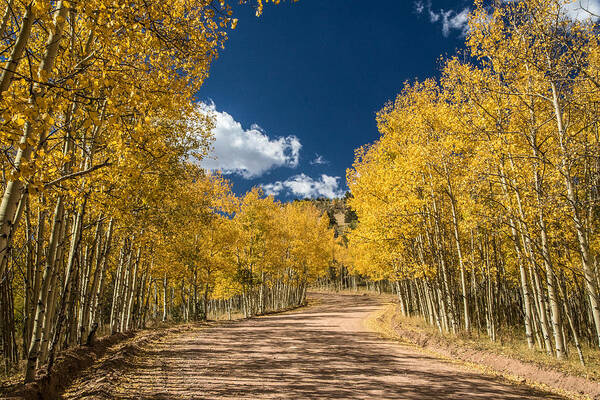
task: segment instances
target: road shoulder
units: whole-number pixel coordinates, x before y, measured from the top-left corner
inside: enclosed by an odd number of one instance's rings
[[[518,385],[526,385],[533,388],[551,392],[570,399],[600,399],[600,383],[583,378],[548,369],[541,366],[525,362],[484,350],[472,348],[452,342],[449,338],[445,337],[441,340],[433,340],[431,335],[414,328],[403,326],[397,304],[389,302],[379,310],[367,317],[364,322],[368,328],[386,338],[425,354],[430,355],[478,372]]]

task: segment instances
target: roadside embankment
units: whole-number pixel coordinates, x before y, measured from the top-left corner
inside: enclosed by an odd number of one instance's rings
[[[496,350],[482,343],[489,340],[485,338],[473,338],[441,334],[433,328],[424,328],[425,323],[418,318],[403,317],[397,304],[388,304],[379,311],[371,315],[365,322],[368,327],[388,338],[396,340],[449,360],[465,364],[489,374],[501,376],[509,380],[552,391],[571,398],[579,399],[583,398],[600,399],[600,384],[597,380],[563,371],[541,362],[526,361],[509,355],[502,351],[502,346],[498,345]]]

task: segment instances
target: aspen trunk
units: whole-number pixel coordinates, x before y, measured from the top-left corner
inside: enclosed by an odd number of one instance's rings
[[[74,218],[74,225],[72,230],[72,234],[64,281],[63,292],[58,309],[57,319],[52,337],[52,341],[49,346],[48,355],[47,371],[51,371],[53,364],[57,345],[60,339],[62,325],[64,320],[67,301],[70,303],[74,301],[74,295],[71,290],[71,277],[78,272],[75,269],[75,260],[81,239],[82,231],[83,218],[86,206],[87,199],[85,198],[83,203]]]
[[[461,284],[463,304],[463,309],[465,329],[469,333],[471,329],[469,310],[469,305],[465,272],[459,233],[458,220],[456,208],[456,201],[454,198],[450,182],[448,177],[448,188],[451,199],[450,199],[453,223],[454,237],[457,250],[458,261],[459,263]]]
[[[133,303],[136,290],[137,278],[137,274],[139,262],[141,254],[141,246],[137,252],[136,258],[133,269],[132,274],[128,300],[127,303],[125,329],[127,332],[130,328],[130,324],[132,315],[133,307]]]
[[[63,223],[63,212],[62,197],[58,196],[57,202],[54,213],[52,228],[49,241],[46,265],[42,279],[42,286],[38,297],[33,325],[28,353],[25,377],[25,381],[29,382],[33,380],[35,376],[35,370],[38,358],[38,351],[39,351],[43,324],[46,316],[46,308],[48,303],[48,299],[51,298],[55,285],[50,285],[50,282],[55,273],[54,269],[57,258],[57,249],[61,234]],[[49,327],[50,323],[49,321],[45,324]]]
[[[536,191],[539,209],[538,216],[538,222],[540,229],[540,233],[542,256],[546,272],[546,277],[552,324],[556,353],[556,357],[560,359],[565,358],[565,352],[564,345],[560,329],[562,324],[559,306],[556,292],[554,272],[548,245],[547,233],[543,211],[543,206],[541,198],[541,185],[538,172],[535,170]],[[533,153],[537,158],[537,149]]]
[[[0,276],[2,276],[6,265],[7,252],[9,247],[8,239],[11,235],[11,231],[17,229],[18,225],[15,220],[16,209],[20,198],[23,185],[22,180],[10,180],[7,183],[0,205]],[[54,17],[54,28],[48,38],[46,46],[46,52],[40,64],[37,75],[40,76],[49,74],[53,68],[58,48],[61,41],[65,21],[67,13],[67,7],[63,7],[63,0],[59,0]],[[33,147],[30,143],[33,129],[33,124],[29,121],[25,121],[23,134],[20,140],[19,145],[13,164],[17,173],[22,163],[29,160]],[[30,104],[35,104],[37,98],[43,96],[45,87],[36,82],[33,87],[29,101]],[[26,375],[26,381],[29,382],[33,377],[32,372]]]
[[[509,210],[511,217],[509,217],[509,222],[511,226],[511,232],[516,256],[519,267],[519,274],[523,300],[524,322],[527,342],[530,349],[534,349],[534,343],[532,331],[532,323],[531,300],[527,281],[527,277],[522,254],[520,237],[517,233],[517,226],[516,222],[512,216],[512,208],[510,196],[508,192],[508,188],[506,176],[503,170],[501,172],[502,185],[505,196],[507,198],[509,206]],[[518,189],[514,181],[512,185],[516,193]]]
[[[4,15],[0,24],[0,40],[4,40],[6,38],[4,38],[8,24],[8,23],[12,13],[13,15],[14,0],[9,0],[7,4],[7,7],[4,13]]]
[[[23,52],[28,42],[32,29],[33,23],[36,18],[32,11],[32,2],[26,6],[26,8],[22,20],[22,24],[12,51],[0,77],[0,97],[3,97],[4,92],[10,87],[15,72],[22,58]],[[10,4],[3,17],[1,35],[3,36],[9,16],[10,8],[14,1],[11,0]]]
[[[566,134],[563,119],[563,114],[555,83],[551,81],[552,97],[557,126],[558,137],[562,155],[561,160],[562,174],[564,178],[567,191],[567,197],[572,210],[572,217],[575,227],[581,257],[585,280],[597,337],[597,345],[600,346],[600,307],[598,295],[597,278],[594,270],[590,253],[590,248],[588,239],[588,235],[580,217],[579,202],[577,198],[574,186],[568,159],[569,155],[569,151],[566,147]]]
[[[168,315],[167,308],[167,299],[168,293],[167,278],[166,273],[163,280],[163,311],[162,320],[163,322],[167,320]]]
[[[113,294],[112,299],[110,317],[109,323],[110,327],[111,333],[115,333],[117,329],[117,321],[118,305],[122,273],[125,263],[126,252],[127,242],[125,241],[122,246],[118,268],[114,276]]]

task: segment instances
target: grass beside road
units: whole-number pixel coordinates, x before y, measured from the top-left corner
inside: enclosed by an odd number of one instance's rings
[[[383,336],[400,342],[449,361],[459,363],[495,376],[500,376],[513,382],[542,388],[569,398],[580,399],[591,398],[586,387],[567,390],[561,387],[562,383],[556,385],[542,384],[537,380],[535,371],[539,370],[542,375],[546,371],[554,371],[558,373],[584,379],[592,386],[597,385],[600,380],[600,352],[588,347],[584,349],[587,364],[585,368],[580,364],[576,353],[571,352],[567,360],[558,360],[542,351],[528,349],[523,333],[506,331],[498,333],[499,341],[493,342],[484,334],[444,334],[420,317],[402,317],[398,304],[390,302],[378,312],[371,315],[364,323],[367,327]],[[511,360],[515,361],[511,368]],[[497,365],[502,365],[501,371]]]

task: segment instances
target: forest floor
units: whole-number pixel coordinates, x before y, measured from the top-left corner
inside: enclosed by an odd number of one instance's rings
[[[517,399],[561,399],[559,395],[492,375],[459,363],[443,360],[411,346],[385,339],[365,326],[365,319],[382,309],[385,301],[372,295],[310,294],[308,307],[285,313],[250,319],[193,326],[169,331],[137,346],[129,346],[127,351],[110,351],[67,388],[63,395],[67,399],[292,399]]]

